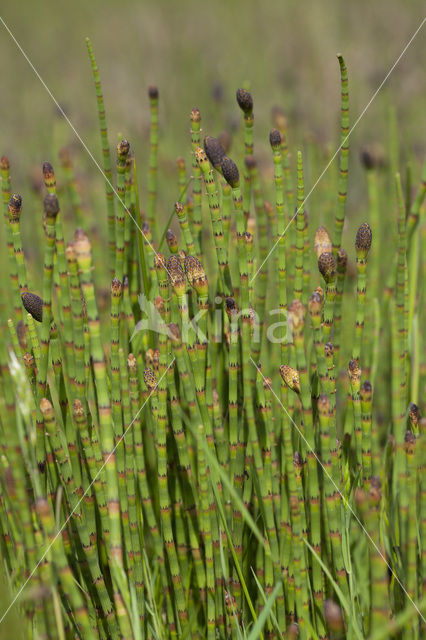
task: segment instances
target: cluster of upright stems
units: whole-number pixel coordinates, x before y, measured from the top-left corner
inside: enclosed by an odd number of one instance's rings
[[[1,284],[0,373],[0,425],[2,436],[0,467],[0,537],[2,562],[24,616],[28,636],[36,639],[249,638],[419,638],[424,631],[426,538],[425,427],[419,407],[426,371],[419,359],[424,295],[417,292],[425,235],[420,223],[425,192],[425,173],[416,194],[403,193],[399,174],[386,221],[380,219],[378,198],[383,169],[371,149],[362,153],[368,185],[369,221],[360,224],[354,242],[344,228],[348,169],[348,83],[345,63],[339,55],[342,89],[340,162],[333,207],[335,215],[332,238],[324,225],[332,221],[329,210],[306,212],[303,157],[289,152],[286,118],[278,109],[269,138],[271,154],[265,173],[255,158],[253,98],[247,89],[238,89],[236,99],[242,113],[242,139],[235,139],[231,159],[228,136],[201,136],[201,112],[195,107],[190,114],[192,163],[190,191],[184,157],[179,158],[173,229],[167,229],[158,206],[158,89],[150,86],[149,177],[146,196],[138,190],[133,152],[127,139],[119,141],[113,172],[100,79],[92,48],[88,42],[97,95],[105,177],[108,251],[102,262],[103,239],[90,237],[68,150],[61,150],[62,180],[57,192],[55,171],[50,163],[43,164],[44,214],[32,222],[43,242],[43,272],[36,281],[22,248],[21,223],[26,211],[20,195],[12,193],[8,158],[1,159],[6,271],[10,277]],[[396,251],[379,245],[388,226],[395,227]],[[105,299],[98,284],[107,278],[111,284]],[[66,225],[61,207],[70,212]]]

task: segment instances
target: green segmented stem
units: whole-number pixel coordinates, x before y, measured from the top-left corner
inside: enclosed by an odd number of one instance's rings
[[[78,433],[84,454],[84,458],[81,462],[83,468],[86,463],[89,476],[92,482],[96,497],[97,506],[101,520],[102,529],[106,538],[109,538],[109,528],[107,504],[103,484],[104,476],[104,472],[101,468],[102,458],[98,443],[95,441],[91,442],[88,426],[88,422],[86,413],[82,403],[79,399],[75,399],[73,403],[73,419]]]
[[[62,147],[59,153],[61,164],[65,174],[66,184],[74,215],[77,226],[85,227],[84,226],[85,221],[82,208],[81,199],[76,182],[72,163],[69,151],[66,147]]]
[[[364,489],[367,489],[372,476],[372,392],[372,388],[369,381],[365,381],[361,386],[360,392],[361,410],[362,440],[362,473]]]
[[[40,337],[40,363],[37,384],[37,405],[45,394],[47,379],[50,327],[52,313],[51,309],[53,274],[54,252],[56,235],[55,228],[56,215],[59,210],[59,205],[56,196],[52,195],[48,195],[45,200],[45,234],[46,240],[44,258],[43,293],[43,316]],[[44,464],[45,445],[40,413],[37,420],[37,458],[39,463]]]
[[[321,454],[323,466],[325,470],[324,479],[325,494],[324,498],[326,509],[329,535],[330,536],[333,564],[338,583],[344,594],[348,597],[348,589],[345,565],[342,550],[342,537],[340,525],[340,506],[339,501],[340,497],[333,482],[336,482],[336,471],[334,468],[336,459],[335,450],[335,438],[333,439],[331,434],[334,417],[332,411],[330,401],[326,393],[322,393],[318,400],[318,408],[321,436]]]
[[[234,483],[238,445],[238,380],[240,368],[240,341],[238,321],[238,309],[234,300],[230,298],[226,300],[226,309],[229,316],[229,343],[228,366],[228,383],[229,423],[229,442],[230,456],[229,469],[231,482]]]
[[[157,229],[156,203],[157,197],[157,190],[158,146],[158,89],[152,85],[148,90],[149,96],[150,120],[150,137],[149,141],[150,145],[149,164],[148,198],[147,217],[148,222],[152,230],[154,237],[156,237]]]
[[[302,539],[302,530],[301,517],[299,507],[299,498],[295,495],[291,495],[290,499],[290,503],[292,519],[292,568],[294,579],[295,603],[296,601],[297,616],[300,633],[300,638],[304,640],[308,638],[306,626],[306,621],[309,617],[309,600],[306,581],[306,564]]]
[[[267,260],[269,239],[268,228],[268,221],[266,213],[266,206],[262,194],[259,173],[254,157],[246,158],[246,164],[248,161],[248,168],[253,189],[255,210],[257,221],[257,230],[259,241],[259,261],[262,266],[259,271],[256,292],[255,308],[259,318],[263,318],[265,314],[265,310],[267,286],[269,262]],[[259,339],[253,342],[252,349],[252,353],[253,359],[257,362],[259,358],[263,331],[263,323],[258,323]],[[250,286],[252,286],[252,278],[250,273]]]
[[[73,341],[73,347],[75,367],[74,372],[75,377],[73,387],[76,395],[85,407],[86,401],[86,386],[85,363],[85,356],[84,325],[80,285],[78,274],[78,266],[73,243],[69,242],[66,247],[65,254],[68,267],[69,283],[71,302]]]
[[[318,371],[321,390],[324,392],[328,389],[328,378],[327,365],[324,352],[324,345],[322,333],[321,317],[322,313],[322,302],[320,294],[318,292],[314,292],[310,298],[308,305],[313,333],[313,343],[315,350],[317,371]]]
[[[359,362],[362,354],[362,342],[364,327],[365,309],[365,305],[367,285],[366,273],[367,259],[369,248],[368,244],[364,246],[361,236],[362,231],[369,232],[370,236],[369,244],[371,245],[371,228],[365,223],[359,228],[355,242],[356,252],[357,278],[357,305],[355,327],[355,333],[353,349],[353,359]]]
[[[375,544],[369,545],[371,592],[370,635],[373,636],[375,632],[386,624],[389,614],[388,573],[386,562],[382,561],[386,553],[380,538],[380,504],[382,499],[380,485],[380,481],[377,481],[371,488],[368,495],[359,489],[355,492],[355,497],[362,514],[368,532]]]
[[[125,182],[126,164],[129,151],[129,144],[126,140],[122,140],[117,146],[117,192],[119,199],[119,205],[116,212],[115,229],[115,275],[121,283],[125,274],[124,268],[125,264],[125,227],[126,209],[125,200],[126,186]],[[127,272],[127,264],[126,269]]]
[[[379,258],[383,249],[381,245],[382,239],[382,232],[380,224],[379,193],[378,177],[377,172],[374,167],[367,171],[367,185],[369,205],[369,214],[372,228],[375,240],[375,250],[373,254],[370,258],[370,265],[369,269],[371,281],[371,287],[373,295],[377,296],[380,290],[379,285],[381,276]]]
[[[215,630],[216,610],[214,588],[215,590],[214,572],[213,549],[210,516],[210,510],[209,487],[207,474],[208,470],[206,463],[203,441],[205,434],[202,425],[199,424],[197,438],[198,475],[200,488],[201,515],[201,529],[203,533],[206,577],[207,601],[206,613],[207,621],[207,637],[211,639],[215,638]]]
[[[112,276],[114,275],[115,258],[115,219],[114,196],[112,181],[111,163],[104,103],[100,78],[98,67],[95,58],[92,45],[88,37],[85,39],[89,54],[95,86],[97,101],[100,132],[103,160],[103,169],[105,177],[105,187],[107,210],[108,234],[109,257],[110,269]]]
[[[202,189],[201,170],[198,163],[195,152],[200,146],[200,139],[201,117],[199,109],[195,108],[191,112],[190,120],[191,122],[191,135],[192,157],[193,189],[193,222],[195,255],[199,258],[201,257],[202,227]]]
[[[115,444],[117,444],[123,432],[123,423],[121,407],[120,363],[119,354],[120,332],[121,299],[122,291],[122,284],[118,278],[114,278],[111,285],[111,334],[110,341],[111,345],[110,350],[111,382],[111,397]],[[119,448],[123,453],[123,446]]]
[[[405,209],[403,200],[401,183],[399,173],[395,177],[398,217],[398,257],[396,281],[395,308],[395,313],[397,337],[395,344],[396,352],[391,355],[397,360],[395,385],[396,395],[394,405],[393,426],[397,449],[396,458],[396,475],[401,476],[404,472],[403,451],[405,418],[407,403],[406,397],[407,391],[406,368],[407,338],[407,331],[405,314],[406,304],[405,288],[406,284],[405,276],[406,272],[406,232]]]
[[[166,379],[166,374],[167,362],[164,362],[164,357],[167,357],[167,349],[160,356],[161,368],[163,371],[163,381],[161,378],[154,389],[151,398],[154,398],[158,393],[158,411],[156,416],[154,415],[156,422],[156,440],[157,462],[158,489],[160,516],[162,527],[162,533],[170,568],[175,596],[178,616],[181,625],[184,629],[187,622],[188,616],[182,583],[179,564],[171,521],[171,511],[172,507],[168,490],[166,427],[167,421],[167,417],[164,390],[167,394]]]
[[[45,427],[48,434],[52,450],[61,470],[61,475],[67,495],[71,509],[72,517],[77,529],[84,551],[95,590],[98,595],[105,618],[111,626],[114,624],[113,609],[98,562],[97,555],[97,550],[90,538],[85,519],[82,514],[81,503],[78,498],[78,493],[75,486],[71,467],[68,462],[66,453],[62,445],[52,405],[47,399],[43,398],[41,402],[41,410],[43,415]]]
[[[407,515],[405,536],[406,544],[406,560],[407,590],[409,595],[413,601],[417,601],[418,595],[417,578],[418,574],[417,567],[417,525],[418,519],[417,506],[418,502],[417,497],[417,449],[419,445],[418,441],[415,436],[411,431],[407,431],[405,435],[405,456],[407,480],[407,485],[408,511]],[[413,622],[413,626],[417,623]]]
[[[22,309],[21,302],[18,279],[18,267],[16,262],[12,230],[9,221],[9,217],[8,206],[11,194],[10,167],[8,158],[4,155],[0,161],[0,166],[2,182],[3,209],[7,243],[9,274],[12,286],[12,293],[15,317],[18,322],[22,319]]]
[[[61,536],[56,536],[55,525],[51,510],[46,500],[39,498],[36,504],[36,508],[37,514],[46,535],[46,540],[50,546],[49,554],[50,554],[49,560],[52,569],[52,578],[56,577],[56,573],[66,597],[71,606],[80,632],[89,640],[94,640],[99,637],[97,631],[96,622],[90,623],[89,614],[87,606],[79,588],[75,582],[65,551],[63,540]]]
[[[303,166],[302,155],[301,151],[297,151],[297,194],[296,227],[296,246],[294,270],[295,274],[294,281],[294,298],[302,301],[303,287],[304,253],[304,234],[305,224],[304,201],[304,187]]]
[[[63,325],[64,342],[66,359],[66,376],[73,382],[75,377],[74,356],[74,348],[72,316],[70,290],[67,267],[61,212],[59,208],[56,218],[55,230],[56,234],[56,252],[58,276],[59,280],[61,309],[61,317]]]
[[[74,244],[79,271],[81,287],[85,299],[90,339],[90,348],[93,365],[99,411],[100,438],[105,467],[106,477],[108,509],[110,521],[110,550],[113,572],[123,565],[123,553],[121,539],[120,510],[119,501],[119,489],[114,448],[114,435],[111,411],[111,404],[107,381],[105,357],[100,336],[100,327],[91,270],[92,262],[90,242],[86,234],[81,230],[76,233]]]
[[[187,253],[191,255],[195,254],[195,247],[194,240],[190,226],[189,226],[185,207],[182,203],[176,202],[174,206],[176,214],[178,218],[180,226],[182,231]]]
[[[313,423],[311,395],[305,350],[304,332],[304,320],[305,310],[300,300],[294,300],[289,308],[289,315],[293,330],[293,339],[296,352],[297,366],[299,373],[304,428],[303,430],[306,440],[301,443],[303,453],[307,455],[308,467],[308,487],[310,514],[310,523],[311,527],[310,534],[312,545],[317,553],[321,556],[320,494],[319,490],[315,440]],[[316,562],[312,569],[314,599],[318,606],[322,606],[323,595],[322,584],[322,573],[321,568]]]
[[[348,78],[346,65],[343,58],[339,53],[338,58],[340,68],[341,84],[341,135],[339,165],[339,175],[338,198],[335,220],[335,228],[333,244],[333,252],[335,257],[337,257],[337,253],[340,248],[342,232],[345,216],[345,210],[347,191],[349,144],[349,107]]]
[[[319,264],[320,270],[324,278],[326,286],[324,303],[323,308],[323,338],[325,343],[330,341],[334,318],[334,306],[336,295],[336,272],[334,260],[331,253],[322,253],[319,258]],[[321,262],[326,264],[326,268],[322,269],[324,265]],[[324,255],[326,258],[323,259]]]
[[[12,236],[14,255],[17,268],[18,285],[20,294],[26,292],[28,287],[27,282],[27,276],[22,245],[20,229],[20,220],[22,205],[22,200],[19,194],[12,195],[8,205],[9,217],[9,223]]]
[[[127,501],[129,520],[130,541],[127,542],[131,551],[131,563],[137,595],[140,622],[142,625],[145,618],[145,599],[142,564],[142,552],[137,509],[136,470],[134,447],[136,430],[141,431],[139,388],[137,372],[137,362],[134,354],[129,354],[127,361],[127,371],[125,366],[120,366],[123,391],[123,395],[128,393],[130,387],[131,414],[126,416],[124,441],[125,445],[125,486],[121,488],[127,495]],[[124,361],[124,354],[120,350],[120,361]]]
[[[340,338],[342,314],[342,304],[347,263],[347,255],[344,249],[339,249],[337,253],[337,269],[336,292],[334,314],[334,323],[333,342],[336,355],[337,359],[340,352]]]
[[[356,455],[358,466],[361,467],[361,462],[363,462],[362,453],[362,443],[363,437],[361,417],[361,403],[360,399],[361,377],[361,370],[356,360],[351,360],[349,363],[348,373],[351,390],[352,407],[353,407],[354,432],[356,451]]]
[[[195,152],[195,156],[203,175],[209,202],[209,208],[211,216],[212,227],[216,250],[217,258],[221,280],[221,289],[218,293],[223,293],[227,296],[233,295],[233,291],[231,277],[228,262],[228,254],[224,239],[224,235],[218,197],[213,172],[211,168],[206,154],[202,148],[198,147]]]

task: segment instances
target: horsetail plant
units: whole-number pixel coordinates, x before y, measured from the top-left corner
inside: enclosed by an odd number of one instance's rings
[[[424,476],[425,428],[421,413],[425,368],[421,360],[422,294],[417,291],[422,273],[424,174],[413,197],[408,193],[419,172],[415,167],[394,177],[396,194],[381,191],[373,156],[364,152],[370,219],[357,229],[354,265],[345,250],[349,120],[346,66],[341,55],[341,148],[336,180],[323,185],[308,220],[304,195],[317,153],[298,154],[293,168],[286,115],[276,109],[269,143],[273,155],[253,155],[254,124],[252,95],[244,88],[236,91],[244,127],[232,161],[226,135],[201,137],[201,110],[193,108],[187,149],[192,152],[192,192],[188,194],[184,152],[178,157],[178,180],[164,181],[164,196],[175,202],[171,219],[163,219],[156,199],[164,162],[158,147],[158,88],[149,88],[150,124],[147,194],[139,192],[134,158],[128,142],[120,137],[113,176],[98,67],[87,41],[97,96],[107,202],[106,234],[91,232],[92,213],[82,209],[67,149],[61,151],[62,174],[56,175],[49,161],[43,164],[44,213],[35,224],[44,235],[43,273],[40,279],[26,241],[29,222],[20,195],[12,193],[8,158],[1,157],[4,240],[10,277],[1,282],[0,327],[0,552],[10,588],[17,596],[25,635],[36,640],[219,638],[418,639],[424,630],[424,535],[426,530]],[[397,211],[395,255],[382,251],[388,240],[378,214],[384,206]],[[332,241],[328,204],[337,197]],[[388,288],[382,300],[380,279],[388,268]],[[355,197],[350,216],[357,226],[360,217]],[[245,168],[242,190],[238,166]],[[71,214],[64,222],[60,208]]]

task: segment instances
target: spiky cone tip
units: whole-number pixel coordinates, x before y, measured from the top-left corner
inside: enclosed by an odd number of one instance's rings
[[[280,151],[281,147],[282,140],[281,135],[278,129],[275,128],[271,130],[269,137],[270,144],[273,151],[278,152],[276,151]]]
[[[217,139],[212,136],[206,136],[204,139],[204,149],[208,159],[213,166],[216,170],[220,170],[222,162],[226,155],[225,150],[221,144],[218,139]]]
[[[37,321],[41,323],[43,318],[43,300],[37,295],[33,293],[29,292],[24,292],[21,296],[22,303],[27,312]]]
[[[185,279],[185,275],[181,265],[181,262],[179,257],[175,255],[171,255],[167,262],[167,271],[169,276],[169,280],[170,284],[174,291],[177,296],[181,296],[185,294],[186,288]]]
[[[356,235],[355,244],[356,255],[358,260],[365,260],[367,257],[371,247],[372,241],[372,232],[371,228],[369,224],[365,222],[359,228]]]
[[[253,110],[253,99],[250,93],[246,90],[242,88],[239,88],[236,93],[237,102],[242,111],[246,114],[251,114]]]
[[[335,279],[336,273],[336,263],[333,254],[330,252],[324,252],[319,256],[318,261],[318,268],[327,285]]]
[[[9,220],[12,222],[19,222],[21,214],[22,208],[22,197],[18,194],[12,194],[9,201],[8,206]]]
[[[188,255],[184,260],[184,268],[189,282],[196,291],[198,296],[205,297],[208,295],[208,281],[203,267],[200,261],[196,257]]]
[[[223,160],[221,166],[222,175],[228,184],[234,189],[238,188],[240,181],[239,176],[239,172],[237,166],[233,160],[226,156]]]
[[[126,139],[123,139],[118,143],[117,148],[117,154],[118,158],[122,161],[125,161],[129,153],[130,149],[130,144]]]
[[[147,388],[150,392],[154,391],[157,385],[157,379],[154,372],[150,367],[146,367],[143,374],[144,381]]]
[[[280,374],[283,380],[288,387],[292,390],[299,394],[300,394],[300,382],[299,375],[298,371],[287,365],[280,365]]]
[[[53,167],[50,162],[45,161],[43,164],[42,170],[43,174],[44,182],[47,189],[50,189],[56,186],[56,180],[54,171]]]

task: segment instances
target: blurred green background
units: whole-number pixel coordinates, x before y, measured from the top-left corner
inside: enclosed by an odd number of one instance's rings
[[[190,162],[189,114],[194,105],[201,109],[204,132],[214,135],[240,117],[235,101],[235,90],[248,80],[255,100],[256,139],[264,143],[256,149],[268,155],[267,135],[271,127],[270,108],[277,103],[288,113],[290,143],[294,151],[311,135],[332,147],[339,142],[338,118],[340,102],[337,51],[346,58],[350,80],[351,124],[356,119],[424,17],[424,4],[419,0],[388,0],[345,2],[340,0],[296,2],[277,0],[216,0],[209,2],[183,0],[59,1],[3,3],[2,17],[97,158],[101,159],[93,84],[84,38],[91,37],[102,78],[111,145],[120,132],[128,138],[136,151],[142,184],[147,156],[148,85],[156,84],[160,91],[161,142],[160,155],[165,165],[164,179],[169,181],[168,166],[178,154]],[[59,145],[70,142],[76,150],[80,147],[68,126],[60,126],[53,102],[5,29],[0,24],[0,57],[2,89],[0,104],[0,151],[10,157],[15,188],[30,174],[32,166],[49,159],[54,165]],[[425,28],[422,29],[351,136],[351,147],[356,150],[369,139],[386,144],[389,104],[395,105],[403,151],[423,155],[425,138],[419,139],[426,110],[426,94],[424,84]],[[77,154],[82,169],[88,167],[90,177],[97,173],[84,152]],[[220,103],[211,96],[214,92],[222,94]],[[99,174],[95,182],[102,186]]]

